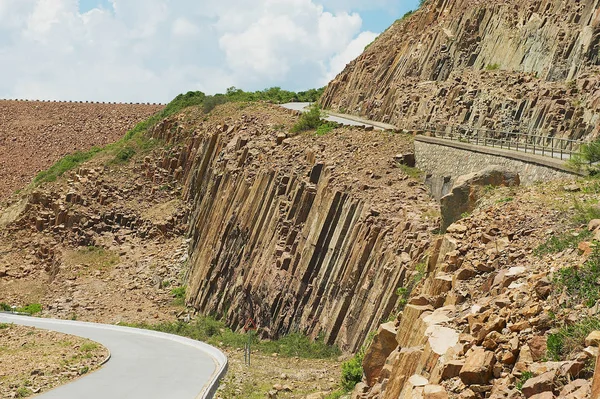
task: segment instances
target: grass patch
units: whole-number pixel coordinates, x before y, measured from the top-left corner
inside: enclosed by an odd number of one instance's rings
[[[86,342],[80,346],[80,351],[85,353],[89,353],[98,349],[99,347],[97,343],[93,342]]]
[[[492,64],[488,64],[485,69],[488,71],[492,71],[499,70],[500,68],[500,64],[496,63]]]
[[[174,298],[173,304],[176,306],[184,306],[185,304],[186,290],[186,286],[180,286],[182,287],[177,287],[172,289],[171,292]]]
[[[323,123],[317,128],[316,135],[318,136],[322,136],[327,134],[334,130],[335,126],[333,123],[327,122],[328,123]]]
[[[555,361],[559,361],[567,359],[570,354],[582,350],[585,346],[585,338],[593,331],[600,330],[600,320],[596,318],[587,318],[576,324],[560,328],[557,332],[548,336],[547,343],[547,350],[548,358]]]
[[[586,229],[579,232],[569,232],[551,236],[542,244],[537,247],[534,251],[534,255],[541,257],[547,254],[551,254],[561,252],[567,249],[576,249],[579,243],[591,237],[594,234]]]
[[[34,304],[29,304],[25,306],[17,308],[16,311],[19,313],[25,313],[31,315],[38,314],[36,313],[41,313],[42,309],[42,305],[38,303],[32,303]]]
[[[10,327],[11,325],[6,323],[0,323],[0,330],[5,329],[11,328]]]
[[[12,310],[11,306],[5,303],[0,303],[0,311],[10,311]]]
[[[561,288],[569,295],[570,299],[583,302],[588,307],[592,307],[600,298],[600,246],[595,246],[592,253],[584,264],[579,267],[569,267],[561,269],[554,275],[554,282],[557,287]]]
[[[423,175],[423,171],[417,168],[401,164],[398,164],[398,166],[402,172],[403,173],[408,176],[414,179],[420,180],[421,179]]]
[[[575,199],[574,204],[574,211],[573,222],[577,224],[587,224],[591,220],[600,218],[600,208],[596,202],[590,203],[581,202]]]
[[[19,387],[16,392],[15,395],[16,398],[23,398],[31,396],[33,393],[29,388],[25,387]]]
[[[37,175],[34,179],[34,184],[40,184],[46,182],[51,182],[55,180],[66,172],[75,168],[89,160],[95,155],[102,151],[102,148],[94,147],[88,151],[79,151],[64,157],[58,161],[48,169],[40,172]]]
[[[89,246],[77,250],[70,255],[70,261],[75,264],[81,264],[96,269],[108,269],[119,263],[120,259],[117,253],[105,249],[101,247]]]
[[[243,348],[246,343],[251,340],[253,348],[264,354],[270,355],[276,353],[285,357],[292,357],[297,356],[301,358],[318,359],[325,359],[337,357],[341,352],[337,347],[327,345],[322,338],[313,341],[307,336],[297,333],[293,333],[272,341],[259,340],[256,334],[245,335],[234,332],[222,322],[207,316],[201,316],[191,323],[176,322],[172,323],[164,323],[153,325],[143,324],[129,325],[133,327],[148,329],[183,336],[208,343],[212,345],[234,348]]]
[[[529,371],[524,371],[521,375],[519,379],[517,381],[515,385],[517,389],[517,390],[521,392],[523,387],[527,380],[534,377],[533,373]]]

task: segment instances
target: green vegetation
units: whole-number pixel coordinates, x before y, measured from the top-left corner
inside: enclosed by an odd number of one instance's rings
[[[323,92],[324,88],[310,90],[296,93],[276,87],[254,92],[245,92],[232,86],[225,94],[206,95],[199,91],[192,91],[177,96],[162,110],[149,118],[137,124],[134,128],[127,132],[123,138],[117,142],[101,148],[95,147],[87,151],[79,151],[64,157],[58,161],[48,169],[39,173],[34,179],[33,184],[37,185],[54,181],[65,173],[79,166],[100,153],[111,153],[114,157],[113,162],[118,163],[128,162],[136,153],[149,150],[155,146],[157,141],[144,136],[148,129],[164,119],[180,112],[187,107],[196,106],[201,106],[205,113],[209,113],[218,105],[233,101],[265,101],[278,103],[298,101],[303,102],[317,102]]]
[[[25,306],[15,309],[19,313],[25,313],[31,315],[33,315],[41,312],[42,308],[41,304],[37,303],[32,303],[34,304],[29,304]]]
[[[593,331],[600,329],[600,320],[596,318],[587,318],[576,324],[560,328],[557,332],[549,335],[547,341],[547,353],[550,360],[558,361],[567,359],[570,354],[576,351],[582,350],[584,347],[585,338]]]
[[[335,123],[327,122],[326,123],[322,123],[317,129],[316,134],[318,136],[322,136],[327,134],[331,132],[335,127]]]
[[[528,371],[524,371],[521,375],[518,381],[515,383],[517,390],[522,391],[522,388],[526,381],[534,377],[534,374],[532,372]]]
[[[339,389],[329,394],[324,398],[326,399],[338,399],[348,393],[346,391],[342,389]]]
[[[502,198],[496,201],[498,203],[506,203],[511,202],[515,199],[512,197],[504,197],[506,198]]]
[[[12,310],[11,306],[7,304],[2,302],[1,304],[0,302],[0,311],[10,311]]]
[[[15,395],[16,398],[23,398],[31,396],[33,393],[29,388],[25,387],[19,387],[16,392]]]
[[[590,203],[583,203],[579,201],[575,200],[574,205],[574,213],[572,219],[574,223],[579,225],[586,224],[591,220],[600,218],[600,208],[598,205],[596,200]]]
[[[51,182],[55,180],[66,172],[75,168],[85,162],[91,159],[91,158],[103,149],[94,146],[90,151],[79,151],[64,157],[58,161],[48,169],[40,172],[38,174],[34,179],[34,184],[39,184],[45,182]]]
[[[342,387],[346,392],[350,392],[354,389],[355,385],[361,382],[363,374],[363,369],[362,364],[364,357],[366,351],[365,351],[364,347],[350,359],[342,364],[342,368],[341,383]]]
[[[85,266],[100,270],[109,269],[119,263],[120,259],[117,253],[100,247],[93,246],[89,246],[80,249],[69,255],[71,263],[84,265]]]
[[[500,65],[497,63],[493,63],[495,64],[488,64],[485,69],[488,71],[494,71],[500,69]]]
[[[414,179],[420,180],[422,178],[423,174],[423,173],[420,169],[401,164],[398,164],[398,166],[404,174]]]
[[[94,351],[98,349],[98,344],[97,344],[94,342],[87,342],[81,345],[79,350],[82,352],[87,353]]]
[[[591,307],[600,299],[600,246],[595,246],[592,253],[584,264],[579,267],[568,267],[559,270],[554,277],[554,282],[557,287],[561,288],[568,294],[570,299],[583,302],[586,306]]]
[[[573,169],[579,171],[585,170],[592,175],[596,175],[600,170],[597,165],[600,160],[600,138],[594,141],[586,144],[582,144],[579,148],[579,153],[574,155],[568,162],[568,165]]]
[[[84,375],[88,373],[89,371],[89,367],[87,366],[83,366],[85,367],[80,368],[78,372],[79,375]]]
[[[542,258],[543,255],[557,253],[566,250],[566,249],[577,248],[579,243],[591,237],[593,234],[586,229],[579,232],[568,232],[556,235],[553,235],[547,239],[544,243],[538,246],[534,251],[534,255]]]
[[[0,330],[2,329],[6,329],[10,328],[10,324],[4,323],[0,323]]]
[[[173,304],[176,306],[184,306],[185,304],[186,290],[186,286],[181,286],[172,289],[171,292],[174,298]]]
[[[308,111],[303,113],[300,117],[297,123],[292,127],[291,132],[294,133],[298,133],[319,128],[323,125],[328,123],[322,119],[321,107],[317,103],[313,103]]]
[[[130,325],[133,327],[142,328],[174,334],[206,342],[212,345],[236,348],[243,348],[250,338],[252,344],[252,348],[269,355],[275,353],[285,357],[294,357],[322,359],[339,356],[340,352],[337,347],[327,345],[321,337],[314,342],[307,336],[297,333],[287,335],[277,340],[267,341],[260,341],[255,333],[241,334],[232,331],[222,322],[208,316],[201,316],[191,323],[176,322],[153,325],[144,324]]]

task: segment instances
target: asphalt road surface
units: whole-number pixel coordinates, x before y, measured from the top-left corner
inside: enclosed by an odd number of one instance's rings
[[[111,358],[101,369],[75,381],[37,396],[42,399],[84,399],[188,399],[211,398],[218,379],[226,371],[227,359],[220,351],[206,344],[185,338],[151,331],[108,325],[20,316],[0,313],[0,323],[12,323],[55,331],[87,338],[102,344],[111,351]]]
[[[326,120],[338,123],[345,125],[356,126],[365,126],[369,127],[372,126],[376,129],[381,129],[381,128],[365,121],[358,121],[338,116],[327,115],[327,111],[323,111],[326,115],[324,118]],[[288,103],[280,105],[285,108],[303,112],[305,112],[310,103],[304,102],[298,102],[294,103]]]

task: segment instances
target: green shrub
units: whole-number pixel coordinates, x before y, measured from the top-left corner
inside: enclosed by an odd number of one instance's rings
[[[581,267],[568,267],[559,270],[554,277],[554,281],[557,286],[564,289],[571,299],[583,302],[586,306],[591,307],[600,299],[600,246],[595,246],[587,261]]]
[[[294,133],[298,133],[303,132],[309,130],[317,129],[325,122],[321,119],[322,115],[320,106],[315,102],[308,110],[301,115],[297,123],[292,127],[291,132]]]
[[[593,234],[586,229],[578,233],[570,232],[564,233],[557,235],[553,235],[547,239],[544,243],[538,246],[534,251],[534,255],[540,257],[544,255],[556,253],[572,248],[577,248],[579,243],[591,237]]]
[[[490,71],[494,71],[500,69],[500,65],[496,63],[492,64],[489,64],[486,66],[486,70]]]
[[[37,303],[33,303],[35,304],[29,304],[23,307],[17,308],[16,311],[20,313],[25,313],[31,315],[33,315],[41,312],[42,308],[41,304]]]
[[[181,287],[172,288],[171,293],[175,299],[174,298],[173,304],[177,306],[185,306],[186,288],[185,286],[179,286]]]
[[[560,328],[557,332],[549,335],[547,339],[547,351],[549,360],[559,361],[567,359],[570,354],[583,349],[585,346],[585,338],[593,331],[600,330],[600,320],[597,318],[587,318],[573,325]]]
[[[6,329],[10,328],[10,324],[4,323],[0,323],[0,329]]]
[[[5,303],[0,303],[0,311],[5,311],[7,312],[12,310],[11,306]]]
[[[591,174],[596,174],[599,170],[595,163],[600,162],[600,138],[594,141],[589,143],[583,144],[579,147],[579,153],[574,155],[569,159],[568,164],[571,168],[579,171],[586,169]]]
[[[343,363],[341,367],[342,371],[341,376],[341,382],[342,388],[348,392],[353,390],[356,384],[362,381],[363,373],[363,369],[362,364],[364,357],[365,351],[362,349],[357,353],[349,360]]]

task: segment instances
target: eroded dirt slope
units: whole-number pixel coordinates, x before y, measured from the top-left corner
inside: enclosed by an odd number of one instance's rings
[[[26,101],[4,101],[0,102],[0,202],[16,190],[23,188],[38,172],[47,168],[63,156],[76,151],[89,149],[95,146],[102,146],[120,139],[125,133],[139,122],[162,109],[163,105],[124,104],[70,103]]]

